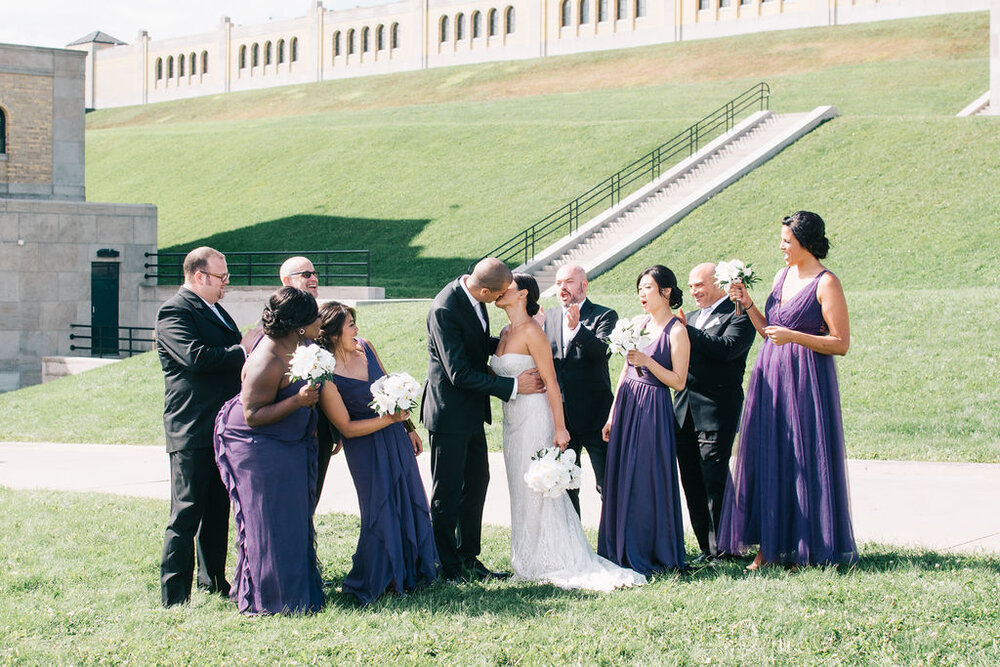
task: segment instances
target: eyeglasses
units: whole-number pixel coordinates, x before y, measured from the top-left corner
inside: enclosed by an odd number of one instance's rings
[[[290,276],[301,276],[306,279],[309,279],[315,276],[319,277],[318,276],[318,272],[311,270],[302,271],[294,272],[285,275]]]
[[[215,277],[219,279],[223,282],[228,281],[230,277],[230,273],[220,274],[209,272],[210,271],[201,270],[201,272],[207,275]]]

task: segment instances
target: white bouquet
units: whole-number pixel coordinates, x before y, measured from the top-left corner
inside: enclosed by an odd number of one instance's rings
[[[318,385],[328,380],[332,380],[336,363],[332,353],[314,343],[307,345],[299,345],[292,354],[288,373],[292,382],[306,380],[312,385]]]
[[[546,497],[558,497],[567,489],[580,489],[581,468],[575,463],[576,455],[573,450],[568,449],[564,452],[557,447],[553,446],[537,452],[532,458],[532,462],[524,476],[524,480],[533,491],[540,493]]]
[[[609,347],[612,352],[625,357],[628,351],[644,348],[648,343],[648,333],[643,325],[646,316],[638,316],[630,320],[622,318],[617,321],[608,339]],[[642,375],[643,369],[636,366],[637,374]]]
[[[408,411],[416,406],[422,388],[413,377],[404,372],[395,372],[383,376],[372,383],[371,388],[373,399],[369,406],[381,416],[399,411]]]
[[[742,283],[748,291],[755,283],[759,281],[759,277],[754,273],[751,263],[745,263],[738,259],[734,259],[728,262],[723,261],[717,264],[714,278],[721,289],[726,290],[731,283]],[[743,310],[742,304],[738,300],[735,305],[737,315],[742,314]]]

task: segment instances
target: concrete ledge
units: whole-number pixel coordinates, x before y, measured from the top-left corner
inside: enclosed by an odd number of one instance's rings
[[[90,357],[51,356],[42,358],[42,384],[56,379],[85,372],[92,369],[115,363],[121,360],[117,359]]]
[[[990,105],[991,92],[988,90],[973,101],[959,112],[958,111],[957,117],[964,117],[973,116],[981,112]]]

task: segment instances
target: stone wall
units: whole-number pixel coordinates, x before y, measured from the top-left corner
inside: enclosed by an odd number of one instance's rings
[[[119,262],[119,325],[152,325],[140,319],[140,287],[152,283],[144,278],[145,252],[155,252],[157,247],[157,219],[155,206],[75,202],[39,201],[24,199],[0,199],[0,392],[42,382],[41,357],[70,354],[70,323],[91,323],[91,263],[100,261]],[[117,258],[99,258],[96,251],[109,248],[118,252]]]

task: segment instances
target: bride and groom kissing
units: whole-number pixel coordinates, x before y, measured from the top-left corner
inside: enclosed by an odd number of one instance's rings
[[[490,395],[504,401],[503,450],[511,503],[511,566],[516,577],[571,589],[607,590],[644,583],[646,578],[596,555],[585,537],[576,508],[567,493],[551,499],[531,490],[523,478],[536,451],[554,445],[564,450],[570,442],[549,338],[533,317],[538,311],[539,290],[534,278],[525,274],[514,275],[502,261],[489,257],[477,263],[471,274],[454,280],[437,295],[427,315],[429,363],[422,407],[422,420],[429,432],[432,476],[431,519],[443,577],[451,581],[504,578],[510,574],[490,570],[479,560],[483,508],[490,475],[484,425],[491,422]],[[499,339],[490,336],[486,304],[491,303],[504,310],[510,322]]]

